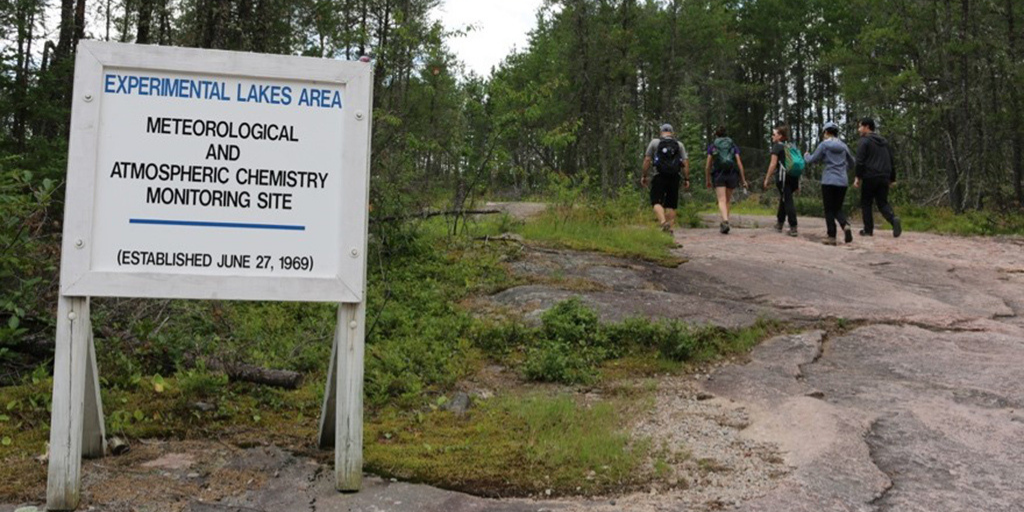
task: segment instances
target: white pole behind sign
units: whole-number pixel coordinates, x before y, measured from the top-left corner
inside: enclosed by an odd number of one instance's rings
[[[102,456],[105,449],[102,407],[89,312],[89,296],[340,302],[320,440],[326,446],[325,433],[334,434],[338,490],[359,490],[362,466],[362,396],[370,142],[372,115],[372,66],[367,62],[344,62],[311,58],[81,41],[76,60],[58,310],[47,500],[49,510],[73,510],[81,499],[81,456]]]

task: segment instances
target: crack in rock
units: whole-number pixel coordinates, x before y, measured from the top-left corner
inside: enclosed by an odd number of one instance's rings
[[[883,440],[876,430],[881,422],[886,420],[881,417],[871,422],[864,440],[868,447],[869,457],[872,464],[880,471],[885,474],[889,481],[888,485],[868,504],[877,512],[885,512],[889,508],[886,501],[889,495],[897,486],[894,471],[887,471],[880,462],[878,450],[881,445]]]

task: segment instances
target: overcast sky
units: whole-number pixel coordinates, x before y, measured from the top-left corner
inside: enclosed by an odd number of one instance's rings
[[[467,68],[485,77],[489,75],[492,66],[495,66],[515,48],[522,49],[527,45],[527,34],[535,25],[535,14],[543,0],[444,0],[435,15],[447,28],[458,28],[474,24],[477,28],[464,37],[449,39],[449,46],[459,59],[465,63]]]

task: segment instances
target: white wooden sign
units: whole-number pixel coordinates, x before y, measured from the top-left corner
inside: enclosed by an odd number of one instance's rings
[[[47,497],[48,510],[74,510],[80,501],[82,456],[99,457],[105,453],[104,422],[90,315],[90,296],[340,302],[320,426],[319,445],[335,448],[336,487],[347,492],[360,489],[362,471],[362,402],[369,169],[372,101],[372,69],[370,63],[87,41],[79,42],[76,59],[57,324]]]
[[[371,83],[368,64],[315,59],[83,41],[78,51],[69,168],[62,285],[64,295],[356,302],[362,299],[368,180],[367,169]]]

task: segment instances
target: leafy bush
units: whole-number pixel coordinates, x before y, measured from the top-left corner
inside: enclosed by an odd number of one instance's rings
[[[607,358],[606,344],[608,339],[600,325],[596,313],[585,305],[577,296],[557,304],[542,315],[541,337],[536,345],[529,350],[523,369],[527,378],[533,380],[571,384],[591,382],[596,375],[596,366]]]
[[[536,346],[531,348],[523,365],[523,373],[526,379],[543,382],[554,382],[566,384],[584,384],[591,383],[596,377],[597,364],[604,360],[602,349],[590,347],[582,349],[574,348],[566,344],[544,339]]]
[[[177,385],[182,395],[189,398],[210,398],[218,395],[224,390],[228,383],[228,377],[222,374],[208,372],[204,364],[198,367],[184,372],[180,372],[176,375]]]

